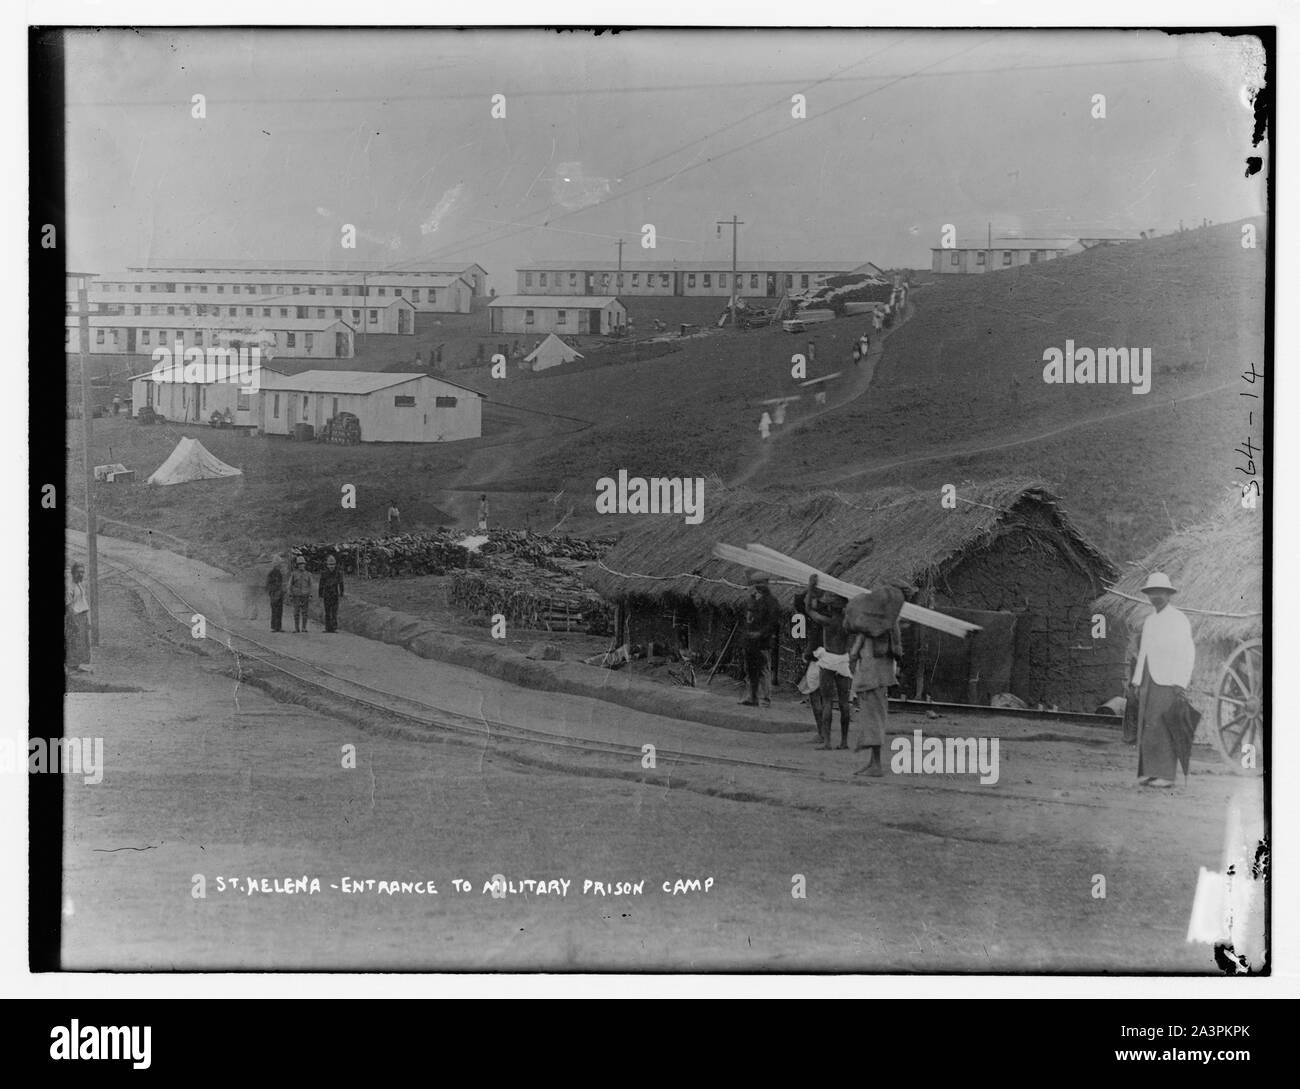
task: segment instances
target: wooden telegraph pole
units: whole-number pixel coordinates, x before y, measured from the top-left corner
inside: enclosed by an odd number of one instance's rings
[[[89,629],[91,646],[99,646],[99,608],[97,570],[97,526],[91,445],[93,433],[92,410],[87,359],[90,335],[88,289],[89,273],[78,277],[79,347],[82,397],[83,437],[83,466],[85,478],[86,539],[88,556],[87,573],[87,593],[89,608]]]
[[[739,288],[737,280],[738,227],[743,224],[734,213],[732,219],[728,221],[717,221],[718,234],[720,237],[722,225],[731,225],[733,232],[732,279],[732,288],[730,308],[733,332],[737,329],[737,308]]]

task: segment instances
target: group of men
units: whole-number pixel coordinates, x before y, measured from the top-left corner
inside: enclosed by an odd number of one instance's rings
[[[805,618],[803,662],[806,670],[799,689],[807,694],[816,725],[818,750],[832,750],[832,722],[836,703],[840,711],[840,750],[847,750],[853,709],[861,711],[862,733],[855,751],[868,750],[868,763],[856,773],[875,777],[883,774],[881,755],[888,710],[888,688],[896,683],[898,661],[903,657],[898,619],[904,596],[896,588],[886,587],[861,598],[851,627],[846,615],[847,601],[840,595],[819,591],[816,574],[810,576],[808,588],[796,598],[795,610]],[[766,575],[755,571],[748,576],[751,589],[743,624],[743,646],[749,693],[741,705],[771,707],[771,660],[780,634],[781,612]]]
[[[291,604],[295,633],[308,632],[308,610],[312,594],[312,577],[306,566],[306,558],[298,553],[294,558],[293,570],[286,576],[281,556],[274,556],[266,581],[266,590],[270,604],[272,633],[282,631],[283,610],[286,597]],[[344,582],[335,556],[331,554],[326,557],[325,566],[318,579],[318,594],[323,604],[326,633],[337,632],[339,603],[345,592]]]

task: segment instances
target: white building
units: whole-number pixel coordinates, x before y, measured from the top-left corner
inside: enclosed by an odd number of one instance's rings
[[[191,383],[187,382],[156,382],[149,371],[131,377],[132,414],[138,416],[146,406],[169,421],[197,424],[207,424],[212,413],[229,411],[234,425],[244,427],[258,426],[260,411],[260,393],[243,393],[236,382]],[[269,381],[272,375],[280,380],[286,377],[262,364],[259,373],[259,382]]]
[[[250,315],[145,314],[92,314],[87,318],[90,330],[89,354],[151,355],[157,347],[172,349],[178,344],[183,348],[260,346],[264,360],[280,357],[303,358],[351,358],[355,355],[354,330],[348,322],[334,318],[281,316],[277,307],[269,317],[260,313],[264,308],[244,308],[258,311]],[[80,353],[80,318],[72,315],[65,316],[65,353]]]
[[[545,295],[499,296],[489,303],[490,329],[491,333],[556,333],[562,335],[611,335],[625,328],[627,321],[626,307],[615,297]]]
[[[666,297],[730,297],[734,292],[745,297],[777,298],[786,293],[813,290],[832,276],[853,274],[883,277],[881,269],[869,262],[823,260],[801,261],[739,261],[734,276],[728,258],[714,261],[630,261],[623,264],[621,274],[616,261],[545,261],[524,265],[517,270],[517,291],[522,295],[612,295]]]
[[[344,411],[359,418],[362,442],[438,442],[481,437],[483,394],[432,375],[406,373],[310,370],[291,376],[264,372],[256,422],[265,434],[290,435],[296,423],[307,423],[319,431],[329,419]]]

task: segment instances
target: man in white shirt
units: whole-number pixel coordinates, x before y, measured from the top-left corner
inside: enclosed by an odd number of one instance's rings
[[[1133,682],[1139,693],[1138,749],[1139,753],[1138,778],[1142,785],[1167,788],[1172,786],[1180,760],[1186,766],[1190,738],[1182,736],[1173,722],[1178,703],[1191,679],[1195,658],[1195,651],[1190,624],[1185,614],[1168,603],[1176,591],[1165,573],[1153,571],[1142,590],[1155,610],[1143,623]]]
[[[89,606],[84,583],[84,566],[78,562],[71,565],[71,582],[65,585],[65,659],[67,667],[90,673]]]

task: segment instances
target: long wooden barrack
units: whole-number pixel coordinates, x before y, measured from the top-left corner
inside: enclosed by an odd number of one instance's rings
[[[819,588],[850,600],[869,591],[833,577],[809,565],[760,544],[750,543],[745,549],[719,542],[714,548],[713,553],[715,557],[786,579],[796,584],[806,585],[810,574],[817,574]],[[904,603],[900,614],[901,618],[962,638],[973,632],[981,630],[979,626],[915,604]]]

